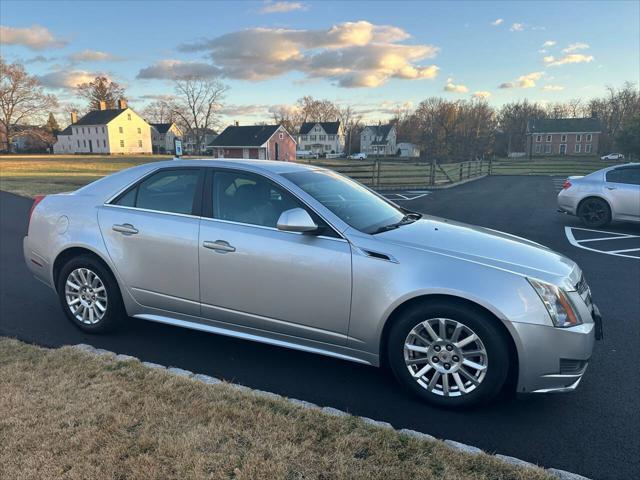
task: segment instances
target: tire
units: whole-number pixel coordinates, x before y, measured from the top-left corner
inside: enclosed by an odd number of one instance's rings
[[[577,214],[584,225],[588,227],[603,227],[607,225],[611,222],[611,209],[606,201],[597,197],[588,197],[580,203]]]
[[[506,335],[496,323],[495,318],[459,304],[444,302],[430,304],[419,304],[408,308],[394,322],[389,333],[387,345],[387,357],[390,367],[398,381],[411,392],[430,404],[450,408],[460,408],[487,403],[503,389],[509,371],[510,355]],[[404,346],[408,343],[427,351],[417,353]],[[459,327],[458,342],[450,340]],[[445,336],[440,329],[441,319],[445,321]],[[477,369],[462,363],[468,361],[481,368]],[[423,326],[427,323],[432,327],[431,335]],[[430,389],[436,373],[440,375]],[[484,349],[484,354],[472,355]],[[479,342],[473,339],[472,333],[476,335]],[[437,364],[432,360],[439,356]],[[419,339],[416,333],[428,342]],[[406,362],[416,362],[411,366]],[[439,338],[434,340],[433,333]]]
[[[91,255],[81,255],[71,259],[61,268],[57,283],[57,290],[60,303],[64,313],[71,322],[81,330],[87,333],[98,334],[114,330],[120,323],[125,316],[125,312],[119,287],[112,273],[101,262]],[[72,311],[80,306],[84,308],[80,311]]]

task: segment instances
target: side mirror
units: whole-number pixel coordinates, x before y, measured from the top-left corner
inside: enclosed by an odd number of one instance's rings
[[[282,212],[277,222],[277,228],[282,231],[299,232],[312,232],[318,230],[318,225],[313,220],[306,210],[299,208],[295,208]]]

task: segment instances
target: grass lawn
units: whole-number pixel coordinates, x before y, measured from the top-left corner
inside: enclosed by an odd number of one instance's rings
[[[225,384],[209,385],[145,367],[137,361],[122,362],[95,356],[71,348],[47,349],[0,337],[0,477],[15,480],[31,478],[106,479],[232,478],[239,479],[406,479],[550,479],[544,470],[516,468],[485,454],[473,456],[450,449],[441,442],[414,439],[391,430],[371,426],[354,417],[337,417],[293,405],[283,400],[260,397]]]

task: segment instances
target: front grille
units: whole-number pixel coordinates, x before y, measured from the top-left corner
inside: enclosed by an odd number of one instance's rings
[[[560,374],[578,374],[582,372],[585,368],[588,362],[583,360],[565,359],[560,359]]]
[[[575,288],[578,293],[578,294],[582,296],[589,288],[585,279],[584,275],[581,275],[581,277],[577,284],[576,283]]]

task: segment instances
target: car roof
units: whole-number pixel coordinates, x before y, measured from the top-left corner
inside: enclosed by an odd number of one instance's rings
[[[289,173],[299,171],[319,170],[321,167],[293,162],[249,159],[228,159],[220,158],[218,159],[177,159],[160,162],[154,162],[150,164],[155,168],[170,167],[182,167],[187,166],[229,168],[241,168],[247,170],[253,170],[257,172],[268,172],[278,174]]]

